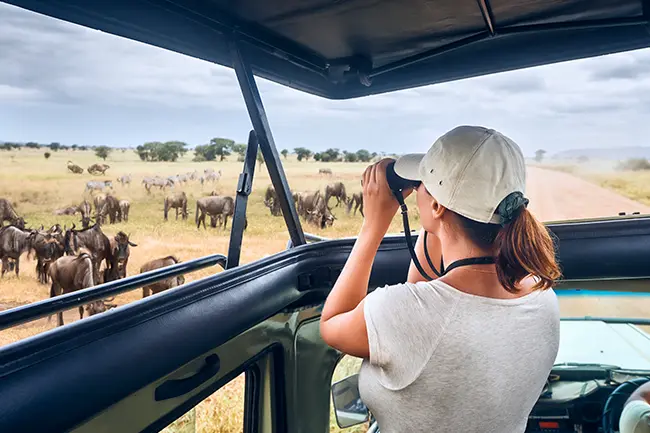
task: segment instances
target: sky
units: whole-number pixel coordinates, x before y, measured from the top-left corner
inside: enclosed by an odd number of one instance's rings
[[[541,147],[551,154],[565,149],[646,146],[650,130],[650,49],[521,70],[345,101],[331,101],[258,79],[259,88],[278,149],[303,146],[317,151],[332,147],[353,151],[361,148],[388,153],[425,152],[438,136],[457,125],[472,124],[494,128],[516,141],[528,156]],[[193,146],[206,143],[213,137],[227,137],[245,143],[251,125],[233,70],[162,49],[92,30],[0,3],[0,141],[122,146],[133,147],[148,141],[181,140]]]

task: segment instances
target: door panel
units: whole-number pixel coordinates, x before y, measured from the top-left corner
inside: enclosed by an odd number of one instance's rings
[[[112,424],[110,413],[102,415],[109,407],[137,415],[131,406],[142,409],[133,431],[149,424],[148,431],[160,429],[199,402],[205,395],[187,404],[197,390],[175,399],[154,402],[154,389],[165,380],[196,371],[206,354],[218,353],[224,369],[198,389],[219,385],[229,373],[239,374],[255,356],[274,346],[272,371],[278,382],[273,386],[263,374],[259,379],[266,389],[273,389],[263,406],[263,397],[256,400],[260,412],[262,407],[278,416],[276,425],[288,424],[276,431],[327,431],[327,425],[306,427],[308,420],[320,423],[328,418],[329,384],[337,354],[324,346],[318,335],[319,308],[345,262],[355,240],[345,239],[302,246],[180,287],[7,346],[0,350],[0,431],[38,431],[47,419],[48,431],[65,431],[103,417],[105,423]],[[617,277],[641,278],[650,276],[650,219],[623,219],[609,221],[551,225],[559,240],[561,261],[566,278],[590,281],[612,278],[608,290],[617,289]],[[387,236],[375,258],[370,287],[405,281],[409,256],[402,236]],[[306,422],[302,417],[283,418],[285,414],[309,415]],[[255,426],[265,426],[264,419],[255,419]],[[639,285],[639,290],[648,290],[646,285]]]

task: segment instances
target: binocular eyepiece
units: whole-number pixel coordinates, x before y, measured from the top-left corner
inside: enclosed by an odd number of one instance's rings
[[[394,167],[395,162],[393,161],[386,166],[386,177],[389,187],[393,191],[400,191],[405,190],[411,188],[417,188],[421,183],[421,181],[417,181],[405,179],[401,177],[395,172]]]

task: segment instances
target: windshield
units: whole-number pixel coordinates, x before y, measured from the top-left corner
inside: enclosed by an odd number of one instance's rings
[[[105,232],[112,237],[123,231],[135,245],[125,269],[128,276],[141,272],[152,260],[172,256],[182,261],[227,251],[232,217],[200,221],[197,200],[206,196],[234,197],[251,124],[233,71],[213,64],[0,4],[0,44],[5,47],[0,75],[0,212],[6,212],[4,224],[22,217],[30,228],[81,228],[85,217],[103,219]],[[650,126],[647,122],[650,50],[632,52],[539,67],[347,101],[328,101],[259,79],[259,86],[291,192],[306,198],[318,193],[327,201],[335,218],[324,226],[309,220],[307,210],[296,201],[304,231],[330,239],[356,236],[362,224],[361,175],[370,162],[411,152],[424,152],[439,135],[459,124],[479,124],[496,128],[519,143],[528,161],[527,193],[531,211],[544,222],[581,219],[639,217],[650,213],[650,148],[645,142]],[[286,250],[289,235],[260,152],[248,207],[241,264]],[[583,291],[560,294],[560,308],[563,317],[650,318],[650,297],[627,294],[610,295]],[[13,258],[6,258],[0,286],[0,309],[6,309],[48,298],[51,287],[38,276],[45,271],[30,253],[21,255],[19,277]],[[51,328],[55,323],[44,319],[0,333],[0,346]],[[414,197],[407,198],[411,228],[420,228]],[[141,291],[119,295],[112,303],[120,305],[142,298]],[[188,282],[218,272],[213,266],[185,276]],[[404,229],[398,213],[389,230],[397,235]],[[79,319],[76,310],[65,313],[66,323]],[[106,195],[112,195],[118,203],[103,208]],[[649,350],[640,343],[633,349],[645,355]],[[618,334],[622,324],[609,324]],[[629,361],[610,362],[624,367]]]

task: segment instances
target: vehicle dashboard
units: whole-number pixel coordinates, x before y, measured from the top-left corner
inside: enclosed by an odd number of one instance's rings
[[[641,377],[648,377],[650,372],[627,371],[603,366],[577,366],[565,365],[555,367],[550,374],[549,379],[538,401],[529,416],[526,432],[534,433],[592,433],[603,432],[603,413],[607,400],[614,390],[627,381]],[[628,396],[616,396],[616,401],[612,401],[613,417],[617,420]]]

